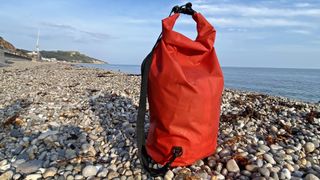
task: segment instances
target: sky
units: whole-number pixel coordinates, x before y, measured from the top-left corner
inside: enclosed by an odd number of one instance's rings
[[[142,0],[121,0],[117,1],[107,0],[14,0],[8,1],[2,0],[0,4],[0,35],[19,48],[34,50],[38,28],[40,32],[40,50],[76,50],[88,55],[108,62],[112,64],[140,64],[152,47],[161,31],[161,20],[167,17],[173,6],[185,4],[184,0],[173,1],[169,0],[154,1]],[[203,14],[217,31],[216,40],[214,44],[221,66],[246,67],[306,68],[320,68],[320,0],[194,0],[193,9]],[[190,16],[181,15],[173,29],[180,32],[193,39],[196,37],[196,24]]]

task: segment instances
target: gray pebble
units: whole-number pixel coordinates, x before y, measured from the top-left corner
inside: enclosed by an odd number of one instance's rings
[[[227,165],[226,166],[228,171],[231,172],[239,172],[240,170],[235,160],[234,159],[230,159],[227,163]]]
[[[271,164],[276,164],[275,160],[273,158],[270,154],[264,154],[263,156],[265,160]]]
[[[17,165],[17,169],[16,167],[17,172],[20,172],[25,174],[29,174],[35,172],[42,166],[43,162],[42,160],[31,160],[33,161],[28,161]]]
[[[96,167],[91,165],[89,165],[85,167],[82,171],[82,175],[85,177],[95,176],[96,175],[98,171]]]
[[[283,168],[280,173],[280,178],[283,179],[291,179],[291,173],[288,169],[284,168]]]
[[[313,174],[309,174],[303,179],[306,180],[319,180],[319,178]]]
[[[270,176],[270,171],[266,168],[260,168],[259,171],[263,176],[268,177]]]

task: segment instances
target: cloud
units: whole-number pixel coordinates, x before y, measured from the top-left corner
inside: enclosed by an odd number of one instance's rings
[[[231,3],[227,0],[218,1],[204,0],[198,0],[193,3],[194,9],[204,14],[207,18],[214,26],[222,28],[227,28],[228,31],[241,32],[236,29],[253,29],[268,28],[274,30],[274,28],[290,29],[293,28],[300,30],[291,31],[291,33],[295,33],[306,34],[314,32],[320,29],[320,24],[317,22],[320,17],[320,7],[316,4],[312,4],[307,2],[299,3],[293,3],[285,0],[280,2],[266,1],[259,1],[244,3],[236,2],[238,3]],[[193,23],[192,20],[185,20],[181,23],[188,24]]]
[[[294,29],[292,30],[288,30],[285,32],[292,33],[305,35],[307,35],[311,34],[311,32],[307,30],[298,29]]]
[[[260,6],[253,6],[245,5],[237,4],[239,5],[223,4],[208,4],[198,3],[200,4],[195,4],[195,9],[197,9],[201,12],[212,15],[218,15],[216,14],[225,15],[232,15],[250,17],[270,17],[274,16],[281,17],[292,17],[301,16],[316,17],[320,17],[320,8],[307,8],[309,9],[303,8],[305,9],[297,8],[279,8]]]
[[[78,39],[94,40],[96,41],[103,40],[111,38],[110,34],[98,32],[93,32],[85,30],[69,25],[63,24],[59,24],[48,22],[42,22],[41,25],[46,27],[53,28],[63,31],[68,31],[72,33],[76,33],[78,35],[77,40],[78,41],[80,40]],[[80,36],[86,36],[84,37],[80,38],[82,37]]]
[[[282,18],[254,18],[234,17],[214,17],[212,16],[207,18],[208,21],[215,26],[220,27],[225,27],[237,29],[242,28],[242,29],[253,28],[275,27],[315,27],[312,23],[301,21]],[[193,20],[183,20],[179,22],[186,24],[190,24],[194,23]]]
[[[307,7],[309,7],[313,6],[309,3],[304,3],[306,2],[302,3],[297,3],[293,6],[301,8]]]

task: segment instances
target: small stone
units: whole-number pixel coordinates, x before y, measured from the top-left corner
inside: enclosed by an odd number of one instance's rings
[[[117,171],[117,168],[115,164],[111,164],[110,167],[109,165],[107,169],[115,171]]]
[[[79,175],[75,175],[75,180],[81,180],[85,178],[83,176],[78,174]]]
[[[320,146],[320,141],[316,139],[313,141],[313,143],[315,146],[315,148],[319,148]]]
[[[241,170],[241,174],[243,174],[245,176],[250,177],[252,173],[251,172],[247,170],[243,170],[242,172]]]
[[[291,174],[289,170],[285,168],[283,168],[280,174],[280,178],[283,179],[291,179]]]
[[[235,160],[234,159],[230,159],[227,163],[227,170],[230,172],[239,172],[240,170]]]
[[[108,173],[109,172],[107,168],[103,168],[97,175],[99,177],[107,177]]]
[[[261,159],[257,159],[257,163],[256,161],[258,167],[262,167],[263,165],[263,161]]]
[[[194,165],[199,166],[205,165],[203,164],[205,163],[201,160],[199,160],[195,162]]]
[[[0,180],[11,180],[11,178],[12,178],[14,173],[12,172],[14,171],[6,171],[6,172],[0,175]]]
[[[285,164],[284,167],[286,168],[291,172],[295,171],[294,170],[294,167],[290,164]]]
[[[59,131],[46,131],[48,132],[44,132],[39,135],[38,140],[40,140],[44,139],[49,136],[54,135],[59,133]]]
[[[264,159],[271,164],[276,164],[276,163],[272,156],[268,154],[264,154]]]
[[[212,159],[208,161],[208,166],[212,168],[216,165],[216,161]]]
[[[82,171],[82,175],[85,177],[95,176],[96,175],[98,170],[97,169],[95,166],[89,165],[85,167]]]
[[[119,173],[115,171],[110,171],[108,174],[107,178],[110,179],[111,179],[115,178],[119,176]]]
[[[29,161],[19,164],[18,163],[17,169],[16,167],[17,172],[26,173],[24,174],[29,174],[35,172],[42,166],[43,162],[44,161],[38,160],[31,160],[33,161]]]
[[[268,177],[270,176],[270,171],[266,168],[260,168],[259,171],[263,176]]]
[[[57,168],[53,167],[48,168],[44,173],[43,176],[44,178],[51,177],[55,176],[57,172]]]
[[[68,159],[72,159],[76,157],[77,155],[76,156],[76,151],[71,149],[67,149],[65,153],[65,157]]]
[[[315,145],[311,142],[307,142],[304,147],[305,151],[308,153],[310,153],[314,151],[315,149]]]
[[[225,157],[230,155],[230,150],[226,149],[222,149],[219,153],[220,158],[221,157]]]
[[[7,165],[0,166],[0,171],[5,171],[9,169],[10,169],[11,165],[9,164],[5,164]]]
[[[130,161],[127,161],[124,165],[123,167],[125,168],[129,168],[130,166]]]
[[[131,176],[132,175],[132,171],[130,170],[126,170],[125,175],[126,176]]]
[[[16,180],[21,179],[21,174],[15,174],[12,178],[12,179]]]
[[[269,147],[263,144],[260,144],[258,150],[263,152],[267,152],[271,149]]]
[[[250,164],[248,165],[247,166],[246,164],[245,169],[251,172],[253,172],[257,170],[258,168],[258,166]]]
[[[274,126],[271,126],[271,131],[275,133],[277,133],[278,132],[278,128]]]
[[[299,177],[301,177],[305,174],[301,171],[294,171],[292,174],[292,176]]]
[[[278,150],[283,149],[283,147],[275,144],[273,144],[270,146],[272,150]]]
[[[74,169],[73,165],[70,164],[66,166],[68,167],[65,168],[66,171],[72,171]]]
[[[1,161],[0,162],[0,167],[5,165],[9,162],[5,159]]]
[[[42,178],[41,174],[30,174],[26,176],[25,179],[28,180],[37,180]]]
[[[168,170],[165,175],[164,178],[164,180],[170,180],[174,177],[174,173],[170,170]]]
[[[66,179],[67,180],[74,180],[75,179],[72,175],[68,175]]]
[[[17,138],[23,137],[23,134],[20,130],[16,129],[12,129],[10,133],[11,136]]]
[[[303,179],[306,180],[319,180],[319,178],[313,174],[309,174]]]

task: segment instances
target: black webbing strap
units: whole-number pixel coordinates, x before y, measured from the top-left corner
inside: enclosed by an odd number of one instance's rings
[[[145,121],[146,107],[148,84],[148,77],[150,69],[150,67],[152,63],[153,52],[156,46],[157,46],[161,39],[161,33],[157,41],[152,50],[147,56],[142,63],[141,68],[141,81],[140,96],[138,114],[136,126],[137,143],[138,151],[138,155],[142,166],[150,175],[155,176],[163,176],[167,171],[174,160],[178,157],[182,155],[182,148],[180,147],[174,146],[172,149],[172,154],[168,161],[163,167],[158,169],[150,168],[149,165],[151,160],[149,155],[147,153],[145,146],[145,133],[144,129]]]
[[[151,161],[151,157],[147,153],[145,146],[145,133],[144,129],[145,121],[146,107],[147,99],[148,83],[148,79],[150,68],[152,63],[153,55],[154,51],[161,39],[162,34],[160,34],[154,46],[151,51],[146,57],[143,61],[141,65],[141,81],[140,96],[138,112],[137,120],[136,125],[136,131],[137,141],[138,155],[142,166],[150,175],[155,176],[163,176],[168,170],[176,158],[181,156],[183,152],[182,147],[178,146],[173,146],[171,150],[171,154],[167,163],[161,168],[156,169],[149,167]],[[192,4],[188,2],[186,5],[180,6],[175,6],[170,13],[169,16],[173,13],[182,13],[192,15],[196,12],[191,8]],[[191,13],[186,13],[190,11]]]

